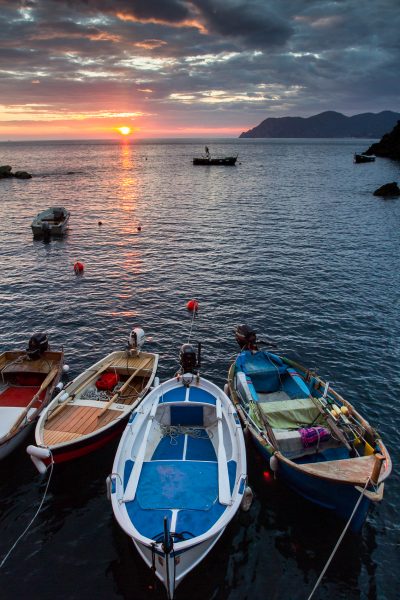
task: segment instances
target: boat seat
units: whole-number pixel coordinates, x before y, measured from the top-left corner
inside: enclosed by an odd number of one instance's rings
[[[309,426],[315,423],[320,413],[312,398],[300,398],[298,399],[281,400],[270,402],[259,402],[258,404],[261,411],[268,421],[271,427],[279,429],[295,429],[301,426]]]

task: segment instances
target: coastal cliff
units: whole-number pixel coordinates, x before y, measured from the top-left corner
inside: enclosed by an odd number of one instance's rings
[[[396,160],[400,160],[400,119],[393,129],[393,130],[385,134],[380,141],[371,145],[365,153],[365,154],[372,155],[389,158]]]
[[[241,134],[239,138],[367,138],[379,138],[386,132],[395,126],[396,122],[400,119],[400,113],[385,111],[378,113],[365,113],[348,117],[338,112],[332,111],[327,111],[307,118],[297,117],[267,118],[257,126]]]

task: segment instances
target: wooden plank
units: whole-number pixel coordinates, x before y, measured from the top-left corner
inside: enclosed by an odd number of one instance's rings
[[[300,470],[314,476],[334,481],[359,485],[364,485],[366,481],[371,475],[375,461],[374,455],[371,456],[357,457],[356,458],[322,462],[311,464],[305,464],[297,465]]]

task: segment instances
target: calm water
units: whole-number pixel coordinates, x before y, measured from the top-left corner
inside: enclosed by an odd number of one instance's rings
[[[399,432],[400,424],[399,391],[400,200],[380,200],[371,193],[383,183],[400,180],[400,164],[380,158],[373,164],[353,165],[352,153],[368,148],[369,141],[234,140],[209,142],[211,152],[240,155],[236,168],[192,167],[191,158],[203,151],[203,142],[192,141],[127,145],[76,143],[0,143],[0,163],[34,173],[33,180],[0,180],[0,350],[25,347],[32,332],[47,330],[53,349],[63,345],[72,378],[107,353],[125,346],[131,326],[141,325],[149,338],[144,349],[160,353],[160,378],[166,378],[176,371],[179,346],[188,340],[191,319],[184,306],[191,297],[201,302],[191,339],[203,343],[203,374],[223,386],[231,359],[237,351],[233,333],[235,326],[244,321],[277,340],[282,351],[319,371],[377,427],[393,456],[394,472],[386,485],[384,502],[371,511],[361,535],[347,534],[314,599],[391,600],[399,597],[400,531]],[[165,599],[126,535],[117,526],[105,494],[105,477],[110,474],[116,443],[91,456],[55,469],[42,511],[0,572],[0,588],[10,598],[50,599]],[[250,512],[238,515],[210,555],[178,588],[176,599],[288,600],[307,599],[342,530],[343,524],[294,495],[277,481],[266,481],[258,456],[249,448],[249,471],[255,499]],[[45,485],[22,448],[1,463],[0,494],[0,560],[31,519],[43,495]],[[72,213],[68,237],[48,244],[32,239],[30,223],[35,214],[50,205],[65,205]],[[76,277],[72,266],[77,259],[85,263],[84,277]]]

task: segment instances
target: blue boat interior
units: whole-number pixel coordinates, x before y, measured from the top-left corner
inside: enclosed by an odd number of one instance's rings
[[[316,436],[315,445],[304,446],[301,431],[308,428],[315,428],[327,425],[318,407],[318,403],[312,398],[320,395],[295,369],[284,363],[280,357],[269,352],[261,351],[254,353],[250,351],[243,351],[237,358],[235,368],[236,375],[241,374],[236,380],[236,386],[244,408],[256,423],[263,427],[265,422],[272,428],[280,451],[291,460],[302,464],[345,459],[350,457],[349,451],[340,440],[333,438],[328,429],[329,439],[322,441]]]
[[[218,460],[212,439],[217,433],[217,426],[209,427],[210,414],[215,422],[216,397],[201,388],[186,388],[182,386],[168,391],[160,398],[156,416],[161,421],[167,422],[167,426],[157,443],[151,456],[147,457],[142,467],[134,500],[125,503],[126,509],[132,524],[141,535],[154,540],[162,533],[164,516],[168,518],[168,526],[171,531],[184,539],[195,537],[207,532],[218,520],[228,507],[219,502],[218,469]],[[228,470],[230,489],[232,494],[237,478],[237,462],[228,458]],[[124,485],[125,491],[134,463],[130,459],[125,462]]]

